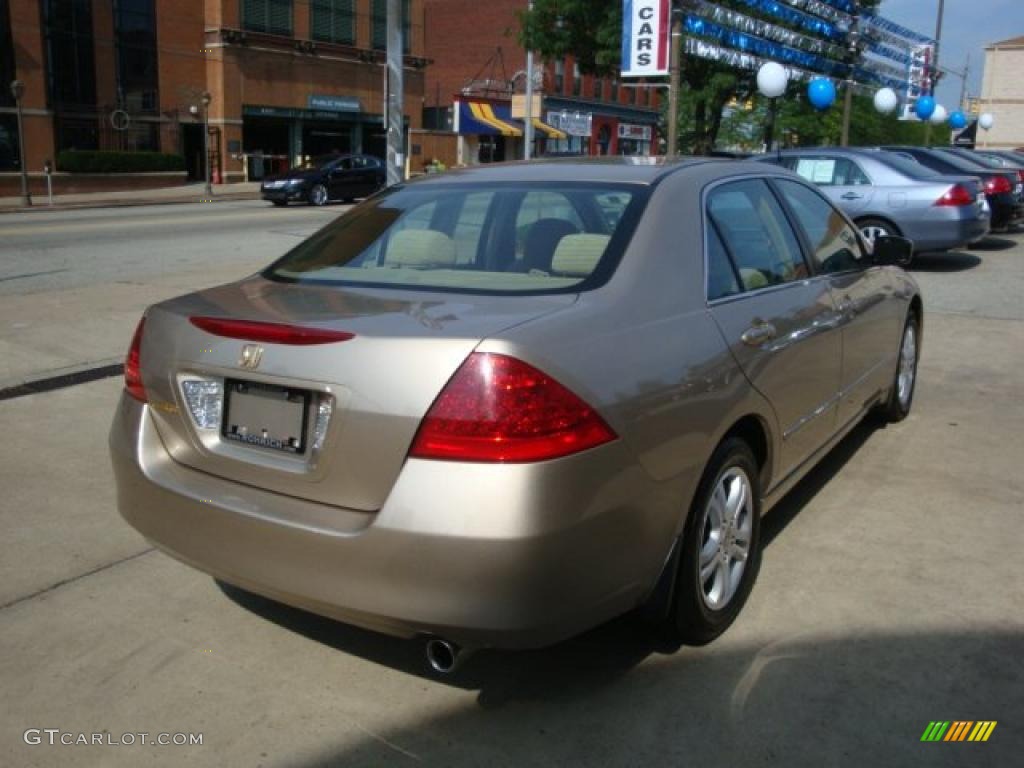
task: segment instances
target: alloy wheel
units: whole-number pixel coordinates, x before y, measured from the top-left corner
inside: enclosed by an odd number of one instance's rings
[[[917,357],[916,340],[916,328],[912,322],[907,324],[905,331],[901,348],[899,368],[897,383],[897,396],[901,407],[906,410],[909,406],[913,391],[916,372]]]
[[[750,481],[743,469],[733,466],[721,475],[705,508],[699,558],[699,573],[700,593],[705,606],[712,610],[719,611],[726,607],[735,595],[741,583],[750,553],[754,510],[753,495]]]

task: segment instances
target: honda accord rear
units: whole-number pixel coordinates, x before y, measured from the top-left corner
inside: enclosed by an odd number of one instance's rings
[[[109,439],[123,517],[161,550],[226,582],[295,606],[383,632],[464,646],[532,647],[555,642],[640,605],[662,603],[683,638],[705,643],[732,623],[758,569],[758,517],[871,405],[905,415],[912,395],[920,315],[912,281],[894,267],[870,286],[843,272],[840,290],[856,294],[864,312],[846,316],[832,305],[829,265],[870,264],[871,250],[815,190],[787,172],[761,165],[704,160],[665,165],[620,162],[516,165],[451,173],[387,190],[331,223],[256,276],[154,305],[138,325],[125,364],[125,387]],[[722,215],[744,225],[748,195],[772,216],[767,184],[777,177],[810,229],[787,243],[827,240],[814,254],[842,247],[820,267],[787,268],[785,278],[743,266],[730,305],[709,308],[704,263],[703,190],[726,179],[740,180]],[[743,334],[751,346],[741,353],[731,336],[749,324],[742,312],[766,312],[786,296],[778,341],[765,324]],[[856,388],[839,397],[843,325],[854,318],[871,324],[848,343]],[[779,418],[805,412],[824,415],[786,442]],[[910,259],[910,244],[896,240],[875,244]],[[431,655],[439,669],[455,657],[446,643]],[[756,252],[757,233],[737,233]]]

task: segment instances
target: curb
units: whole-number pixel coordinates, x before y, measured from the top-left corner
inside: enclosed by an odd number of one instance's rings
[[[43,213],[49,211],[92,209],[108,208],[207,203],[259,200],[261,195],[257,192],[247,192],[245,193],[234,193],[216,194],[211,198],[196,197],[160,199],[148,198],[119,198],[100,201],[92,201],[65,203],[58,202],[53,205],[43,204],[35,204],[31,207],[27,208],[19,206],[0,206],[0,215],[12,213]]]

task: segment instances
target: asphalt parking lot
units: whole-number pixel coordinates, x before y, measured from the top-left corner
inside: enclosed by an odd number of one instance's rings
[[[975,766],[1019,764],[1024,746],[1024,582],[1021,578],[1021,515],[1024,510],[1024,234],[994,236],[972,251],[919,258],[911,270],[922,286],[927,311],[915,412],[899,426],[861,425],[765,519],[766,549],[759,579],[739,621],[719,641],[702,648],[663,648],[637,618],[625,617],[554,648],[525,653],[481,652],[449,679],[428,674],[419,645],[372,634],[239,593],[156,552],[117,516],[105,437],[122,382],[110,379],[0,402],[4,439],[0,454],[0,643],[0,765],[83,766],[191,765],[212,766],[451,766],[930,765]],[[202,733],[202,745],[48,745],[25,743],[27,729],[55,729],[70,734]],[[925,727],[934,720],[994,720],[998,723],[987,743],[920,743]]]

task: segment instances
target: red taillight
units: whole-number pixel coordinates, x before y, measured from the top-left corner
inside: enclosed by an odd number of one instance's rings
[[[598,414],[576,395],[542,372],[515,358],[492,353],[473,353],[460,367],[430,408],[412,444],[410,456],[419,458],[482,462],[529,462],[553,459],[588,449],[616,439],[616,435]]]
[[[984,187],[986,194],[995,194],[1008,193],[1012,191],[1012,187],[1006,176],[998,175],[985,180]]]
[[[145,321],[145,316],[139,322],[135,331],[124,365],[124,389],[130,396],[143,403],[147,403],[147,397],[142,379],[140,360],[141,346]]]
[[[966,187],[960,184],[956,184],[948,190],[936,201],[935,205],[942,206],[958,206],[971,205],[976,202],[975,198]]]
[[[298,346],[313,345],[347,341],[355,337],[354,333],[286,324],[206,317],[189,317],[193,325],[211,334],[227,338]]]

